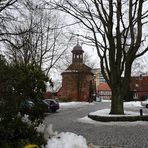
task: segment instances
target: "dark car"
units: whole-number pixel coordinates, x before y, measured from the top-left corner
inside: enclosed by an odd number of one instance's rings
[[[59,106],[59,102],[57,100],[53,99],[45,99],[43,100],[46,104],[47,102],[49,106],[48,107],[49,111],[52,112],[56,112],[60,107]]]
[[[20,112],[23,114],[31,114],[33,112],[35,104],[34,103],[32,100],[25,100],[21,102],[20,107]]]
[[[43,113],[44,113],[48,112],[49,108],[48,104],[42,100],[40,99],[37,99],[33,100],[33,101],[35,105],[34,108],[35,106],[35,110],[37,110]]]
[[[23,114],[30,114],[34,112],[43,113],[48,112],[49,108],[48,109],[49,105],[47,103],[42,100],[38,99],[33,99],[35,100],[31,99],[28,99],[30,100],[25,100],[21,103],[20,108],[20,112]]]

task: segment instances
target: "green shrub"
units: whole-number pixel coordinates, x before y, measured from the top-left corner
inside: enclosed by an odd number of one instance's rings
[[[22,117],[16,117],[8,121],[8,119],[5,119],[5,118],[0,121],[0,147],[7,148],[21,148],[25,145],[30,143],[39,145],[39,146],[46,143],[43,137],[42,133],[38,133],[36,130],[35,126],[32,124],[28,124],[27,122],[23,122],[21,118]]]
[[[33,64],[23,65],[22,63],[14,64],[7,64],[10,62],[8,62],[0,56],[0,148],[18,148],[27,143],[34,143],[40,145],[45,143],[45,141],[42,134],[38,133],[37,132],[35,127],[40,123],[42,122],[44,118],[43,113],[41,114],[37,113],[39,112],[34,112],[33,114],[29,116],[31,122],[30,126],[28,123],[23,122],[20,116],[18,116],[19,106],[21,101],[25,99],[31,98],[35,99],[36,98],[41,98],[43,97],[42,93],[46,91],[46,83],[49,79],[48,78],[39,66]]]
[[[18,109],[14,107],[14,105],[10,103],[5,103],[0,105],[0,147],[3,148],[22,148],[24,145],[29,144],[35,144],[40,145],[45,144],[45,141],[42,134],[37,132],[36,130],[36,126],[38,126],[43,120],[43,116],[42,118],[40,117],[44,115],[41,115],[36,116],[36,114],[29,116],[28,115],[28,119],[31,119],[29,123],[28,122],[23,120],[21,115],[18,114]]]

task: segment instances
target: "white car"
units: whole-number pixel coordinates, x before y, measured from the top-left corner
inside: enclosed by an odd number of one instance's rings
[[[147,100],[141,101],[141,105],[147,108],[148,108],[148,98]]]

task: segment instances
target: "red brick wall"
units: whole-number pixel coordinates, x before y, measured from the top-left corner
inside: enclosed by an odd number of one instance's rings
[[[87,73],[85,75],[83,72],[83,74],[73,73],[75,72],[68,73],[64,72],[66,73],[63,73],[62,86],[58,93],[58,97],[61,98],[65,98],[69,100],[70,101],[88,101],[89,97],[89,85],[91,80],[93,80],[93,76],[92,75]],[[78,96],[78,81],[81,82],[81,96],[79,99]]]
[[[137,93],[138,99],[142,99],[140,98],[142,97],[146,94],[148,94],[148,76],[143,76],[141,77],[132,77],[131,79],[130,88],[131,86],[131,91],[135,91]]]

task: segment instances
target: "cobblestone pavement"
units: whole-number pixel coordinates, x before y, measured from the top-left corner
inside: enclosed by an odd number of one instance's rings
[[[53,124],[54,131],[55,130],[59,132],[71,132],[84,136],[87,140],[87,141],[96,145],[98,145],[103,148],[119,148],[117,147],[126,148],[148,148],[148,122],[143,122],[123,123],[103,123],[97,122],[97,124],[93,124],[78,122],[77,119],[85,116],[89,113],[98,110],[109,107],[109,103],[105,103],[103,102],[99,103],[93,104],[81,107],[68,109],[62,109],[60,110],[56,113],[52,114],[48,114],[45,120],[46,125],[47,124]],[[144,109],[144,112],[148,113],[148,109]],[[137,109],[132,109],[135,111]],[[138,108],[137,108],[138,111],[140,109]]]

